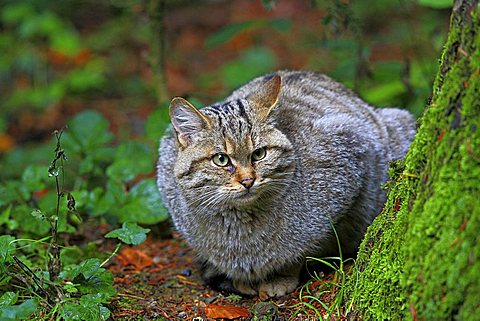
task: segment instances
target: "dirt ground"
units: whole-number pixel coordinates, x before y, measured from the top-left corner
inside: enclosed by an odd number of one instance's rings
[[[112,319],[117,320],[187,320],[191,321],[214,320],[314,320],[320,319],[315,311],[300,304],[299,295],[300,287],[294,292],[278,299],[262,301],[259,297],[245,298],[235,295],[217,292],[203,284],[200,274],[194,261],[194,251],[188,247],[178,234],[174,233],[172,238],[164,239],[157,239],[150,237],[143,243],[137,246],[124,246],[109,267],[115,277],[115,283],[118,293],[117,298],[111,303]],[[310,281],[308,287],[312,293],[316,293],[323,283],[332,279],[334,275],[330,274],[319,280]],[[326,293],[320,299],[328,305],[335,297],[335,293]],[[324,318],[327,314],[318,302],[312,304]],[[309,301],[304,298],[305,304]]]

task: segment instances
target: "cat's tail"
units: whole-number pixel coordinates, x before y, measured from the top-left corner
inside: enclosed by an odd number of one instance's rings
[[[392,159],[400,159],[404,157],[407,152],[416,132],[416,120],[408,111],[395,108],[379,108],[378,112],[384,120],[390,140],[390,150]]]

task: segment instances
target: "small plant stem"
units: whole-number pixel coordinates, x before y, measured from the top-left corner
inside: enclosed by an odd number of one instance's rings
[[[58,222],[60,206],[60,201],[63,194],[64,171],[63,166],[63,159],[64,155],[61,146],[60,141],[63,130],[59,132],[56,130],[55,134],[57,141],[57,146],[55,150],[56,154],[53,164],[58,160],[60,160],[60,166],[62,178],[62,184],[61,186],[57,175],[55,175],[55,179],[57,195],[57,200],[53,225],[51,231],[52,238],[48,249],[49,259],[48,265],[48,269],[50,276],[50,281],[55,281],[58,277],[61,269],[60,254],[59,246],[57,241],[58,231]]]
[[[25,239],[27,238],[21,239],[16,239],[10,242],[9,245],[14,243],[23,242],[41,243],[42,243],[47,240],[50,239],[51,236],[47,236],[37,240],[33,239]],[[27,247],[31,245],[29,244],[27,245],[25,245],[17,247],[16,249],[22,249]]]
[[[122,243],[118,243],[116,247],[109,257],[103,261],[100,265],[100,267],[103,267],[111,258],[115,256],[121,247]]]

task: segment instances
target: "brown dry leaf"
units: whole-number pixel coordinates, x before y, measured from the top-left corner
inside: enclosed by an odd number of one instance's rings
[[[15,146],[15,142],[13,138],[10,135],[6,134],[1,134],[0,132],[0,153],[2,152],[6,152],[13,148]]]
[[[84,65],[90,60],[92,56],[92,52],[89,49],[85,49],[81,51],[73,58],[75,64],[78,65]]]
[[[149,266],[153,265],[153,261],[151,257],[146,254],[145,252],[131,248],[126,248],[120,252],[118,258],[124,266],[130,265],[134,266],[136,270],[140,271]]]
[[[47,57],[50,62],[55,65],[64,65],[68,63],[70,59],[68,55],[60,51],[52,49],[50,49],[47,53]]]
[[[217,319],[221,318],[226,319],[234,319],[242,317],[248,317],[249,313],[247,309],[243,307],[228,306],[224,306],[209,304],[205,309],[205,313],[208,318],[212,318]]]

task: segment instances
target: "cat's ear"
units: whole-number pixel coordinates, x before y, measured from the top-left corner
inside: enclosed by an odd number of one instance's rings
[[[252,105],[253,109],[257,116],[260,121],[265,121],[268,117],[271,112],[274,108],[279,98],[280,91],[281,85],[281,77],[278,75],[274,75],[274,76],[261,85],[259,89],[254,93],[249,96],[248,99]]]
[[[181,145],[185,146],[192,142],[192,138],[200,131],[211,128],[211,120],[206,116],[201,113],[192,105],[187,101],[180,97],[172,98],[169,109],[171,121],[176,132],[178,141]]]

